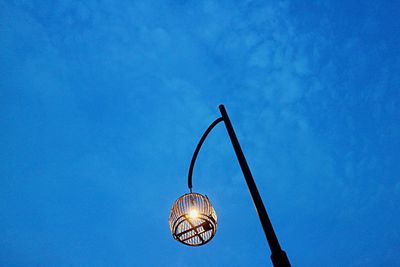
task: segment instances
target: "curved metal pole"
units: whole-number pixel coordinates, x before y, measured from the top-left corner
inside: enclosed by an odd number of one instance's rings
[[[188,187],[191,193],[192,191],[192,178],[193,170],[196,159],[201,147],[205,140],[208,135],[211,131],[219,122],[223,121],[223,117],[219,117],[210,125],[204,133],[199,142],[195,150],[190,164],[188,176]]]
[[[188,186],[191,193],[192,191],[192,177],[194,165],[198,154],[203,143],[210,132],[219,122],[224,121],[228,134],[232,144],[240,166],[241,168],[251,196],[258,215],[269,245],[271,252],[271,259],[274,267],[290,267],[291,265],[287,256],[286,252],[282,250],[266,210],[254,180],[247,162],[240,145],[228,115],[224,106],[220,105],[219,107],[222,117],[216,119],[207,129],[201,138],[195,150],[190,164],[188,178]]]

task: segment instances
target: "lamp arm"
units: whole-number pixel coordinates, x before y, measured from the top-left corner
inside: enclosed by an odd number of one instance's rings
[[[219,123],[223,121],[223,119],[224,118],[220,117],[213,122],[211,124],[206,130],[202,136],[195,150],[190,164],[188,176],[188,187],[190,191],[191,193],[192,191],[192,178],[193,170],[196,159],[201,147],[205,140],[208,135],[215,126]]]
[[[221,113],[221,117],[217,118],[206,130],[200,140],[195,150],[190,164],[188,178],[188,186],[191,194],[192,192],[192,175],[195,162],[200,149],[206,138],[213,128],[220,122],[224,121],[228,134],[232,144],[240,166],[242,171],[255,207],[268,242],[271,252],[271,259],[274,267],[290,267],[291,265],[285,251],[282,250],[274,230],[254,180],[247,162],[240,145],[228,115],[224,106],[219,104],[219,108]]]

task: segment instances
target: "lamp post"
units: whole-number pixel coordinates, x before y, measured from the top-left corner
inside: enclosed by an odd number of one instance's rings
[[[171,230],[175,239],[187,245],[196,246],[205,244],[215,235],[217,224],[217,219],[215,211],[212,207],[207,197],[201,195],[197,193],[192,193],[192,175],[195,162],[201,147],[207,136],[218,123],[224,122],[246,182],[270,248],[271,252],[271,260],[274,267],[291,267],[290,262],[284,250],[282,250],[254,180],[226,110],[224,106],[220,104],[219,108],[221,116],[214,121],[207,129],[201,138],[195,150],[190,164],[188,178],[188,186],[190,193],[179,198],[175,203],[172,209],[169,221]]]

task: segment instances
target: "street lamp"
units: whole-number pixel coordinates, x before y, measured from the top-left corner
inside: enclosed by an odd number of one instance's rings
[[[195,162],[201,147],[207,136],[214,127],[219,123],[223,121],[225,125],[250,193],[265,234],[271,251],[271,259],[274,267],[291,267],[290,262],[284,250],[282,250],[264,205],[253,178],[245,157],[224,106],[220,104],[219,109],[221,113],[221,117],[217,118],[207,129],[201,138],[195,150],[190,164],[188,178],[188,186],[190,193],[184,195],[177,199],[172,208],[169,219],[169,224],[173,237],[180,242],[190,246],[197,246],[205,244],[213,238],[217,229],[217,216],[208,198],[200,194],[192,192],[192,175]]]

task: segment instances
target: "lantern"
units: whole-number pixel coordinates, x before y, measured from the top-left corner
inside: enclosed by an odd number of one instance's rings
[[[169,218],[169,224],[172,235],[175,239],[184,244],[191,246],[198,246],[208,243],[214,236],[217,229],[217,215],[207,196],[204,196],[198,193],[190,193],[182,196],[176,200],[171,209],[171,212]]]

